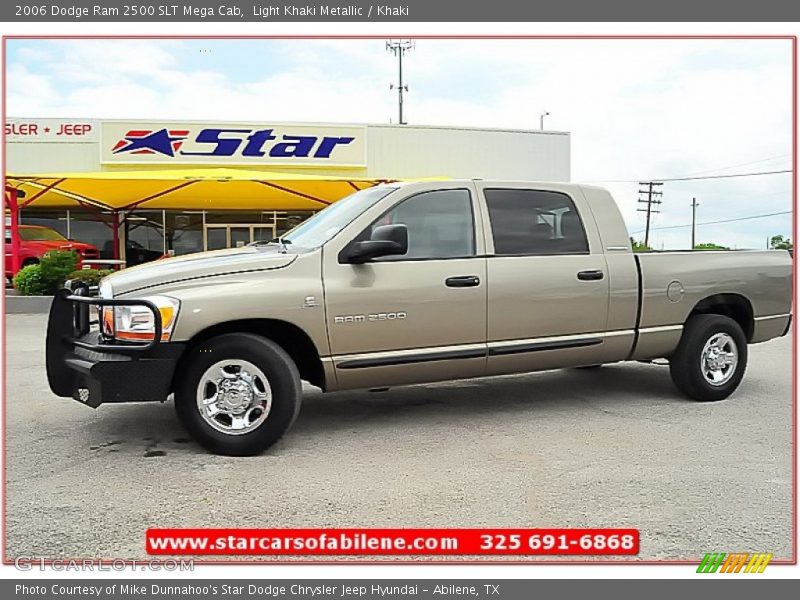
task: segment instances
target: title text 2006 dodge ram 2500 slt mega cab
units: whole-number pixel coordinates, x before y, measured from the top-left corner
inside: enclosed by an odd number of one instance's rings
[[[62,290],[53,301],[47,335],[47,370],[51,391],[91,406],[130,401],[164,401],[172,393],[181,422],[201,444],[216,453],[250,455],[269,447],[288,430],[300,410],[302,379],[327,391],[397,385],[668,357],[672,379],[682,393],[697,400],[721,400],[737,389],[745,371],[748,345],[786,334],[791,322],[791,257],[786,251],[682,252],[633,254],[626,227],[610,194],[599,188],[557,183],[492,182],[477,180],[378,185],[341,199],[274,242],[185,256],[124,270],[101,281],[99,299],[80,288]],[[91,305],[97,306],[98,319],[90,323]]]

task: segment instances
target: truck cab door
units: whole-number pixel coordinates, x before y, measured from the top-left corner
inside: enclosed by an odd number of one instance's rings
[[[325,359],[331,362],[338,389],[418,383],[484,375],[486,363],[486,259],[475,189],[472,185],[437,183],[434,189],[419,191],[399,199],[339,247],[332,244],[325,247],[323,261],[327,327],[332,357]],[[375,226],[404,223],[408,233],[408,250],[406,254],[372,259],[364,264],[343,263],[342,252],[351,243],[369,238]]]
[[[487,262],[488,294],[488,370],[491,375],[601,363],[604,355],[609,301],[609,280],[605,258],[591,211],[572,186],[561,191],[551,185],[545,190],[512,185],[479,184],[478,188],[485,199],[485,219],[488,224],[487,243],[490,247]]]

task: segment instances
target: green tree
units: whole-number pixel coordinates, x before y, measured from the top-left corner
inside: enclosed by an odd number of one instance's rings
[[[651,247],[647,246],[642,242],[638,241],[631,237],[630,240],[633,252],[645,252],[653,250]]]
[[[770,242],[770,246],[772,249],[787,250],[793,250],[793,245],[792,241],[788,238],[786,238],[782,235],[776,235],[771,237]]]
[[[713,243],[701,243],[695,245],[694,250],[728,250],[731,248]]]

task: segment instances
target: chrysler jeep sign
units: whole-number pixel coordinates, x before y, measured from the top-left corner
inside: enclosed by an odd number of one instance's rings
[[[6,118],[4,129],[7,143],[30,143],[41,142],[96,143],[99,138],[99,121],[83,119],[66,119],[44,118],[37,119],[25,118]]]
[[[350,166],[364,166],[366,162],[365,128],[354,126],[331,126],[264,124],[156,123],[111,121],[102,123],[101,163],[155,164],[277,165]]]

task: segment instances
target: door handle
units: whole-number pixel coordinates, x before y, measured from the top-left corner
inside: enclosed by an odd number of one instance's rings
[[[604,274],[602,270],[588,270],[584,271],[577,272],[577,278],[582,281],[586,281],[601,280],[604,278]]]
[[[449,287],[474,287],[479,285],[481,280],[476,276],[456,276],[454,277],[450,277],[445,280],[445,285]]]

